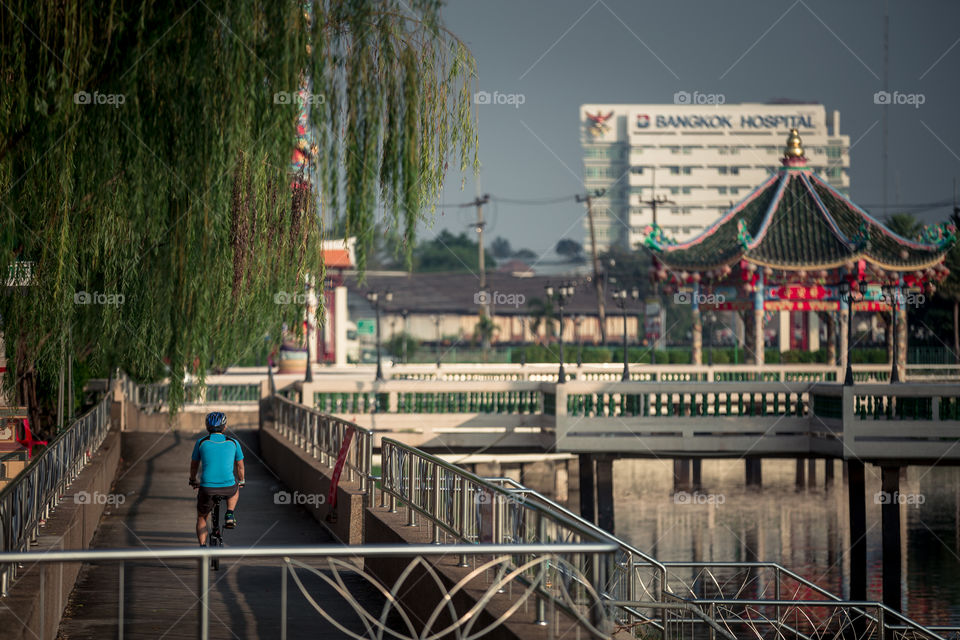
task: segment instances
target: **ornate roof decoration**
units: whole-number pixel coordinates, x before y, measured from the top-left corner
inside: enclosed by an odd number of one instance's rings
[[[666,244],[657,237],[648,237],[645,243],[659,252],[657,259],[667,270],[720,273],[723,267],[743,263],[786,272],[821,273],[825,270],[849,269],[852,264],[862,262],[875,272],[923,272],[938,266],[956,239],[957,231],[953,225],[945,224],[926,228],[917,240],[907,239],[896,234],[855,204],[807,167],[801,139],[796,130],[791,130],[783,159],[783,166],[698,236],[690,240],[675,244]]]
[[[676,245],[676,241],[666,235],[656,222],[644,228],[643,233],[645,234],[644,243],[645,246],[658,253],[663,251],[665,247]]]

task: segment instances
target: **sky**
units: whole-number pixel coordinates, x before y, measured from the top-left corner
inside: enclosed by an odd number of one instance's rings
[[[824,103],[828,113],[840,110],[840,132],[851,137],[850,195],[860,205],[882,204],[882,113],[887,109],[889,138],[888,202],[905,206],[952,199],[954,179],[960,179],[960,129],[957,125],[960,70],[960,1],[890,1],[889,91],[922,95],[923,105],[875,105],[874,94],[884,88],[883,0],[743,0],[734,2],[711,0],[449,0],[443,11],[445,25],[470,47],[478,66],[475,90],[522,95],[522,104],[478,105],[480,174],[476,181],[471,173],[461,191],[462,175],[451,170],[436,217],[419,234],[426,239],[445,229],[455,233],[468,230],[476,210],[449,206],[473,200],[480,192],[507,199],[530,200],[570,197],[567,201],[541,207],[492,201],[485,209],[488,241],[503,235],[515,248],[528,247],[550,261],[556,241],[565,237],[584,242],[584,207],[572,195],[585,192],[579,133],[579,105],[586,103],[672,103],[675,91],[722,93],[727,103],[762,102],[781,98]],[[947,219],[950,205],[917,214],[928,223]],[[881,208],[867,207],[881,217]]]

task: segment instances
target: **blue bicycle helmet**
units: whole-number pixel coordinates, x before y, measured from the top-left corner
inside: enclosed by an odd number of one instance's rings
[[[212,412],[207,414],[206,419],[206,427],[209,432],[222,432],[226,426],[227,420],[225,414],[221,412]]]

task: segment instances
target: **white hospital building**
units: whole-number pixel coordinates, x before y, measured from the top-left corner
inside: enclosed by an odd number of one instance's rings
[[[643,240],[643,229],[654,221],[650,200],[656,198],[670,201],[656,206],[656,223],[670,236],[680,241],[698,234],[727,209],[744,197],[780,164],[784,141],[791,128],[800,129],[810,166],[844,194],[849,192],[849,136],[839,134],[839,111],[833,111],[829,120],[824,105],[807,103],[689,104],[697,101],[680,92],[679,104],[584,104],[580,109],[585,184],[588,190],[605,189],[604,195],[593,201],[597,246],[601,251],[613,245],[634,247]],[[590,247],[589,222],[585,220],[586,247]]]

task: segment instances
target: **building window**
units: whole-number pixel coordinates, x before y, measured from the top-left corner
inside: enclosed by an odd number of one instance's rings
[[[682,171],[684,175],[691,175],[693,169],[689,166],[685,166]]]
[[[671,175],[678,175],[680,172],[680,167],[678,166],[669,166],[668,168],[670,172]]]
[[[671,195],[677,195],[679,192],[679,188],[677,187],[669,187]]]
[[[735,167],[730,167],[730,174],[735,175],[739,175],[739,167],[733,166]]]
[[[632,166],[630,170],[632,174],[642,175],[645,169],[641,166]]]
[[[718,169],[718,173],[721,175],[727,175],[729,171],[729,167],[725,166],[719,166]]]
[[[727,187],[723,186],[719,186],[721,187],[717,187],[718,194],[726,195],[727,191]]]
[[[732,195],[737,195],[739,192],[739,188],[737,187],[730,187],[729,192]]]
[[[682,192],[683,194],[688,195],[691,193],[691,187],[687,186],[683,187],[682,188]]]

